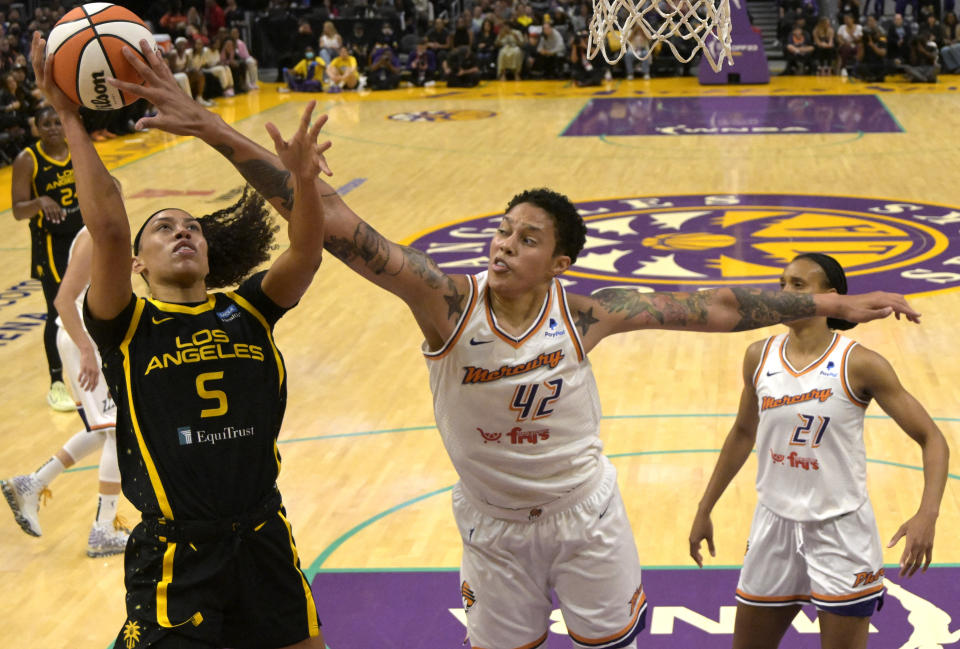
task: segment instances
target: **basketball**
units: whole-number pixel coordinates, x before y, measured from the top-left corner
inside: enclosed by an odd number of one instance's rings
[[[103,2],[83,4],[71,10],[53,27],[47,40],[47,55],[53,57],[53,78],[55,83],[73,102],[95,110],[113,110],[132,103],[137,97],[109,85],[106,80],[111,77],[137,84],[144,82],[122,54],[122,48],[127,45],[140,56],[139,40],[146,39],[154,49],[156,45],[149,28],[133,13],[122,7]]]

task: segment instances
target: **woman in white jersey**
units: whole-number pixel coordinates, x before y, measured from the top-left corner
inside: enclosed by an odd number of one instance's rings
[[[53,303],[58,313],[56,343],[63,365],[63,373],[78,404],[77,410],[86,428],[75,434],[53,455],[34,472],[0,481],[0,486],[18,524],[27,534],[39,537],[42,533],[39,521],[39,505],[42,498],[50,493],[48,488],[51,482],[65,470],[89,454],[100,449],[98,502],[94,521],[88,536],[87,555],[94,558],[118,554],[124,551],[129,533],[116,516],[121,487],[116,448],[115,429],[115,405],[100,371],[100,358],[83,325],[81,317],[82,303],[89,281],[92,244],[88,231],[83,227],[75,237],[70,247],[67,267]]]
[[[438,428],[461,480],[454,494],[454,510],[464,543],[461,589],[473,648],[536,648],[546,641],[553,590],[557,593],[571,637],[580,645],[607,648],[635,646],[635,636],[643,626],[645,603],[636,548],[616,484],[616,472],[602,453],[598,436],[600,408],[587,354],[607,334],[647,328],[729,331],[757,327],[817,313],[865,321],[895,312],[917,317],[901,297],[883,293],[855,296],[778,294],[738,288],[692,293],[643,294],[611,288],[593,297],[566,294],[557,278],[574,262],[584,243],[586,228],[568,198],[546,189],[523,192],[512,199],[492,240],[488,270],[475,276],[447,275],[424,252],[389,241],[358,217],[327,184],[322,190],[326,249],[362,276],[405,300],[425,337],[422,350],[429,364]],[[219,151],[282,212],[290,184],[276,187],[283,169],[276,157],[188,99],[159,60],[143,46],[149,69],[130,52],[126,57],[148,81],[145,87],[113,81],[118,88],[149,99],[159,112],[139,124],[199,137]]]
[[[866,488],[866,462],[863,434],[864,411],[872,398],[923,448],[924,490],[918,512],[898,529],[888,548],[905,536],[905,547],[900,560],[900,576],[908,576],[930,565],[936,520],[947,476],[948,450],[944,437],[919,402],[904,389],[886,359],[834,331],[851,328],[854,324],[822,316],[790,321],[789,332],[753,343],[746,352],[743,368],[744,384],[738,414],[699,506],[689,538],[691,556],[702,568],[701,543],[706,539],[710,553],[714,554],[713,528],[709,513],[756,445],[758,461],[758,499],[736,595],[738,602],[733,649],[775,649],[803,603],[814,603],[819,613],[822,648],[855,649],[866,647],[871,614],[882,603],[884,570],[880,539]],[[786,268],[780,282],[783,293],[797,295],[847,293],[846,280],[841,266],[830,256],[814,253],[797,256]]]

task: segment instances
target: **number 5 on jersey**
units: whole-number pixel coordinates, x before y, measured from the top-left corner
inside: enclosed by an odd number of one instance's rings
[[[563,382],[560,377],[540,384],[522,384],[517,386],[510,406],[510,410],[518,413],[516,420],[520,422],[530,418],[534,420],[550,416],[553,412],[553,404],[560,396]],[[541,386],[551,394],[542,395],[539,399]]]
[[[222,379],[224,374],[222,371],[203,373],[197,376],[196,381],[196,387],[198,395],[203,399],[217,402],[216,407],[212,407],[201,410],[200,416],[203,418],[219,416],[225,414],[228,410],[227,395],[222,390],[209,389],[206,385],[210,382]]]

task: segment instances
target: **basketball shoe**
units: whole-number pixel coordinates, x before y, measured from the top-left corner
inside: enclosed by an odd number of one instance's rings
[[[51,492],[42,486],[38,480],[31,475],[20,475],[8,480],[0,480],[0,488],[13,513],[16,521],[24,532],[30,535],[39,537],[42,533],[38,518],[38,513],[41,497],[45,498],[50,497]]]
[[[87,555],[92,558],[111,556],[124,553],[130,532],[124,525],[121,519],[116,518],[112,526],[94,523],[90,531],[88,538]]]
[[[76,410],[76,404],[62,381],[56,381],[51,384],[50,389],[46,397],[48,404],[53,410],[61,412],[70,412]]]

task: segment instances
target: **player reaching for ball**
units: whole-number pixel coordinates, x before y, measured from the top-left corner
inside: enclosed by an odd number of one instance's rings
[[[488,270],[475,276],[447,275],[424,252],[388,241],[350,210],[331,187],[324,185],[325,247],[357,273],[406,301],[422,332],[438,427],[460,478],[453,495],[455,516],[463,541],[462,585],[470,639],[474,647],[540,647],[546,640],[552,607],[551,588],[556,591],[570,635],[579,646],[633,648],[644,622],[645,600],[634,539],[618,489],[615,469],[601,451],[599,397],[587,353],[606,336],[627,331],[656,328],[702,331],[742,330],[819,314],[867,320],[897,312],[917,317],[900,296],[881,293],[853,296],[776,293],[737,288],[687,293],[642,293],[609,288],[592,297],[568,294],[558,279],[583,248],[586,227],[568,198],[546,189],[525,191],[512,199],[490,243]],[[277,158],[186,97],[162,61],[147,50],[147,66],[129,56],[146,82],[143,88],[119,83],[119,87],[144,97],[158,108],[159,114],[140,123],[177,133],[196,135],[222,153],[252,183],[283,208],[296,184]]]
[[[178,208],[163,209],[148,217],[133,242],[122,198],[87,134],[74,105],[51,80],[52,59],[45,59],[43,38],[34,33],[32,59],[38,83],[60,117],[74,156],[79,199],[93,246],[84,321],[103,358],[103,372],[117,404],[117,447],[124,495],[143,515],[131,534],[125,557],[127,618],[114,647],[215,649],[225,646],[240,649],[325,648],[310,586],[300,566],[297,550],[276,483],[281,461],[276,443],[286,403],[286,372],[273,338],[273,326],[304,294],[321,262],[324,219],[318,176],[328,144],[316,144],[324,118],[309,126],[314,103],[309,104],[291,141],[284,141],[274,125],[267,125],[283,169],[293,180],[288,231],[290,245],[267,270],[246,278],[234,292],[207,293],[224,269],[210,265],[218,242],[205,236],[203,221]],[[259,260],[248,256],[243,231],[230,233],[231,248],[220,258],[240,275]],[[138,298],[132,291],[130,267],[146,280],[153,299]],[[262,210],[264,204],[242,200],[235,210]],[[167,358],[189,356],[192,362],[167,362]]]

